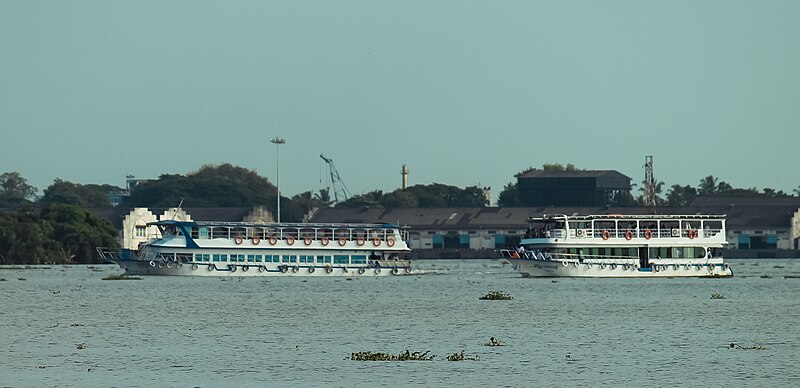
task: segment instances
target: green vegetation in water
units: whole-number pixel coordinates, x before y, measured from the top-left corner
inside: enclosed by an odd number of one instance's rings
[[[350,357],[346,357],[345,360],[364,361],[431,361],[437,356],[433,355],[428,355],[431,351],[421,352],[411,352],[407,350],[397,355],[388,354],[379,352],[375,353],[369,351],[352,353]]]
[[[0,281],[6,281],[8,280],[4,278],[0,278]]]
[[[506,344],[505,342],[495,338],[496,337],[491,337],[488,343],[484,344],[484,346],[493,346],[491,347],[500,346],[505,346]]]
[[[800,279],[800,275],[785,275],[784,278],[787,279]]]
[[[739,345],[734,343],[730,343],[729,348],[729,349],[750,350],[767,350],[768,348],[764,346],[760,345],[746,346]]]
[[[785,267],[780,265],[776,265],[772,267],[778,269],[782,269]]]
[[[725,299],[725,296],[721,293],[713,293],[710,299]]]
[[[452,354],[447,356],[447,360],[450,361],[465,361],[463,360],[472,361],[480,361],[479,356],[475,355],[476,356],[469,356],[464,354],[464,350],[460,351],[462,352]]]
[[[492,291],[479,298],[481,300],[511,300],[514,298],[510,295],[502,291]]]
[[[102,270],[101,268],[93,266],[88,266],[87,268],[94,272],[101,272]]]
[[[772,276],[765,274],[763,275],[761,275],[760,278],[766,278],[764,279],[772,278]]]
[[[25,281],[28,279],[21,277],[19,277],[18,280],[21,281]]]
[[[119,275],[112,275],[102,278],[102,280],[140,280],[143,278],[139,277],[133,277],[122,274],[117,274]]]

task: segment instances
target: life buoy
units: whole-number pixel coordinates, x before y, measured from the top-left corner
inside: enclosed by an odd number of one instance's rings
[[[258,245],[260,243],[261,239],[259,237],[255,236],[251,239],[252,244],[254,245]]]
[[[360,267],[362,268],[359,268],[358,272],[359,274],[363,274],[365,272],[365,268],[364,267]]]
[[[375,273],[378,274],[380,274],[382,270],[380,269],[382,268],[378,267],[375,269]]]
[[[625,235],[626,240],[631,240],[633,237],[633,232],[629,230],[629,231],[626,232]]]
[[[247,272],[249,270],[249,266],[247,265],[246,265],[242,267],[243,272]]]
[[[356,244],[359,246],[363,246],[365,242],[364,238],[360,237],[359,236],[356,240]]]
[[[196,263],[192,265],[192,269],[195,270],[199,269],[198,268],[198,266]]]
[[[386,242],[389,247],[390,247],[394,246],[396,242],[395,239],[390,237],[391,238],[387,238]]]
[[[230,265],[229,266],[231,272],[236,272],[237,268],[238,267],[234,264]]]
[[[577,260],[575,263],[574,261],[574,267],[577,268],[581,265],[580,264]]]
[[[568,262],[566,261],[562,261],[562,265],[565,267],[569,266],[568,265]]]
[[[207,269],[209,270],[207,271],[212,271],[216,269],[215,265],[214,264],[210,264],[211,265],[208,265]]]
[[[182,268],[183,264],[181,262],[177,262],[175,265],[176,268]]]
[[[278,238],[274,236],[271,236],[269,239],[269,241],[270,245],[274,245],[277,244]]]
[[[284,273],[288,272],[288,267],[287,265],[284,265],[280,266],[280,269],[282,273]]]
[[[648,229],[644,231],[644,238],[648,240],[650,240],[652,237],[652,231]]]
[[[611,265],[611,269],[614,270],[617,268],[617,264],[616,263],[612,263]]]
[[[325,271],[329,274],[333,272],[333,270],[331,266],[330,265],[326,265],[325,267]]]
[[[156,263],[155,262],[151,260],[149,263],[150,267],[155,267],[156,265]]]
[[[610,232],[608,230],[604,230],[601,235],[601,236],[603,239],[604,240],[608,240],[610,237]]]
[[[159,268],[163,268],[164,267],[164,263],[160,263],[162,262],[158,263],[158,266]]]
[[[263,266],[259,266],[259,272],[263,272],[266,271],[266,267],[262,265]]]
[[[687,236],[691,239],[693,239],[697,237],[697,231],[693,229],[687,232]]]
[[[321,241],[321,243],[323,246],[327,246],[328,245],[330,240],[326,237],[323,237]]]
[[[376,247],[381,245],[381,241],[380,239],[376,237],[375,239],[374,237],[372,241],[374,246],[376,246]]]
[[[293,266],[292,268],[292,272],[295,273],[297,273],[299,271],[299,267],[297,266]]]
[[[308,272],[310,273],[314,273],[315,271],[315,267],[312,266],[308,268]]]
[[[305,237],[304,240],[304,244],[306,245],[310,245],[312,243],[312,239],[309,237]]]
[[[243,243],[243,237],[241,236],[236,236],[235,238],[235,242],[238,246],[239,245]]]
[[[342,237],[338,239],[338,242],[340,246],[344,246],[345,245],[347,241],[346,238]]]
[[[295,241],[295,238],[291,236],[288,236],[286,240],[287,244],[289,245],[293,245]]]
[[[396,267],[392,269],[392,274],[397,275],[399,273],[399,269]]]
[[[410,267],[406,267],[405,271],[410,274],[412,272],[412,268],[409,266]]]

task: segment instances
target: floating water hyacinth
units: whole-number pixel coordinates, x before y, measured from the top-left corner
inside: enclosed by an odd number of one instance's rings
[[[514,298],[510,295],[502,291],[492,291],[479,298],[481,300],[511,300]]]
[[[713,293],[710,299],[725,299],[725,296],[721,293]]]
[[[118,274],[120,275],[112,275],[102,278],[102,280],[140,280],[143,278],[139,277],[135,277],[129,276],[122,274]]]
[[[464,350],[460,351],[462,352],[452,354],[447,356],[447,360],[450,361],[462,361],[466,360],[471,361],[479,361],[479,356],[475,355],[476,356],[469,356],[464,354]]]
[[[346,357],[345,360],[364,361],[431,361],[437,356],[433,355],[428,355],[431,351],[421,352],[411,352],[407,350],[397,355],[388,354],[379,352],[375,353],[369,351],[352,353],[350,357]]]
[[[486,346],[493,346],[491,347],[498,346],[505,346],[506,344],[505,342],[495,338],[496,337],[491,337],[489,342],[483,345]]]

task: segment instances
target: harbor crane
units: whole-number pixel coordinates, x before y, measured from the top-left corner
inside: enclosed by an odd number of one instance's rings
[[[347,200],[351,195],[349,191],[344,183],[341,178],[337,170],[334,165],[333,160],[324,156],[324,154],[320,154],[321,159],[325,161],[328,164],[330,177],[330,188],[328,186],[329,194],[332,190],[334,199],[334,203],[339,203]]]

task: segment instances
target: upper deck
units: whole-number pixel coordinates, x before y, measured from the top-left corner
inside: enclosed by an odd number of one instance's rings
[[[588,215],[578,216],[556,215],[547,215],[542,217],[533,217],[529,219],[530,226],[522,243],[527,244],[601,245],[670,245],[674,246],[703,244],[710,246],[721,246],[726,244],[725,215]]]

